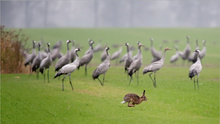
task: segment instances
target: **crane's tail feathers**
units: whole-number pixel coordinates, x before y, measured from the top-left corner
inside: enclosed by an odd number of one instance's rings
[[[149,72],[152,72],[148,70],[143,70],[143,75]]]
[[[190,73],[189,71],[189,78],[193,79],[192,78],[196,75],[195,74],[193,69]]]
[[[40,69],[40,72],[43,74],[44,69]]]
[[[25,67],[30,63],[25,63],[25,65],[24,63]]]
[[[63,72],[62,74],[59,70],[59,73],[58,71],[54,77],[55,78],[63,74]]]
[[[125,104],[126,102],[127,101],[122,101],[121,104]]]
[[[33,66],[32,69],[33,72],[37,70],[37,67]]]
[[[131,78],[133,74],[133,72],[128,70],[128,74]]]

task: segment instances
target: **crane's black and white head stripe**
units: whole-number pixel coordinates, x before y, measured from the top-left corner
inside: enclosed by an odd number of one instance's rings
[[[41,46],[41,42],[38,42],[38,46]]]
[[[81,51],[80,48],[76,48],[75,50],[76,51],[74,52]]]
[[[47,43],[48,46],[50,46],[50,43]]]
[[[91,45],[95,43],[95,42],[91,40],[90,43]]]
[[[139,47],[143,46],[142,42],[141,44],[139,40],[138,47]]]
[[[70,43],[72,41],[68,40],[67,39],[66,43]]]
[[[195,50],[196,53],[200,53],[200,50],[198,49]]]
[[[129,43],[125,43],[126,46],[129,46]]]
[[[106,51],[110,49],[109,47],[106,47]]]

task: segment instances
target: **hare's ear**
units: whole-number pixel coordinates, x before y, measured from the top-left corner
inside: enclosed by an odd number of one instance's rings
[[[145,89],[143,92],[143,96],[145,96]]]

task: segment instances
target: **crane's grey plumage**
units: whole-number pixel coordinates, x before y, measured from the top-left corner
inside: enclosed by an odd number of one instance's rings
[[[127,52],[121,57],[121,58],[119,62],[120,63],[124,62],[126,59],[128,55]],[[129,50],[129,55],[132,56],[133,52],[132,50]]]
[[[190,55],[191,49],[189,42],[189,38],[191,37],[187,36],[186,39],[187,37],[187,44],[183,52],[179,52],[179,57],[180,55],[183,60],[183,62],[188,59],[189,55]]]
[[[176,50],[176,54],[172,55],[170,59],[170,63],[175,63],[179,58],[179,53],[178,49],[180,49],[176,46],[174,46]]]
[[[67,45],[67,51],[65,55],[60,58],[57,62],[55,66],[55,71],[57,71],[65,65],[69,63],[70,59],[69,47],[69,43],[72,41],[68,40],[66,41]]]
[[[80,66],[86,65],[85,66],[85,75],[87,75],[87,65],[89,64],[93,57],[93,47],[94,41],[91,40],[90,43],[90,47],[88,51],[87,49],[88,53],[87,51],[85,55],[84,53],[84,55],[80,60],[78,68],[79,70]]]
[[[191,62],[195,63],[197,60],[197,56],[195,52],[192,52],[188,58],[188,61]],[[194,49],[199,49],[198,40],[197,38],[196,43],[196,48]]]
[[[189,77],[192,79],[194,77],[194,89],[196,87],[195,84],[195,77],[194,76],[197,76],[197,85],[199,89],[199,85],[198,81],[199,75],[202,69],[202,66],[199,55],[200,55],[200,50],[196,49],[198,50],[195,50],[197,58],[197,61],[192,65],[191,66],[189,70]]]
[[[127,57],[125,59],[124,63],[125,71],[126,73],[128,69],[133,61],[133,59],[131,57],[129,49],[129,43],[125,43],[125,45],[127,48],[127,55],[126,53]]]
[[[62,44],[62,43],[61,39],[60,41],[56,42],[56,44],[53,44],[55,45],[51,48],[54,49],[61,48]]]
[[[203,59],[206,53],[206,45],[205,47],[206,40],[203,40],[203,48],[200,53],[200,59]]]
[[[128,69],[128,74],[130,77],[129,86],[132,79],[132,75],[135,73],[138,73],[136,74],[137,78],[137,84],[139,84],[139,73],[138,75],[139,71],[140,67],[141,69],[142,62],[142,58],[141,47],[143,46],[140,42],[138,45],[138,57],[135,61],[134,59],[133,61],[130,65]]]
[[[122,52],[122,47],[120,46],[119,50],[113,53],[111,56],[110,60],[117,60],[115,61],[117,65],[117,61],[120,56]]]
[[[36,56],[35,43],[37,42],[33,41],[32,44],[33,42],[33,49],[32,53],[27,55],[25,61],[25,65],[24,63],[25,67],[29,64],[30,66],[30,74],[31,72],[32,63],[34,59]]]
[[[153,56],[153,58],[151,62],[152,63],[156,61],[160,60],[162,55],[161,56],[161,52],[156,50],[153,45],[153,38],[149,39],[151,40],[151,48],[150,48],[152,56]],[[162,48],[162,47],[163,46],[159,47]]]
[[[38,53],[36,57],[34,58],[32,66],[32,71],[36,71],[39,67],[42,60],[42,55],[40,50],[41,44],[39,41],[38,46]]]
[[[60,59],[63,55],[60,51],[60,48],[54,48],[56,49],[52,49],[51,53],[51,57],[54,62],[56,59]]]
[[[101,55],[101,60],[102,62],[106,60],[107,56],[106,50],[104,49]]]
[[[95,52],[93,53],[98,52],[103,50],[101,43],[101,39],[100,42],[95,46],[93,51]]]
[[[42,60],[40,64],[40,68],[39,66],[40,70],[40,71],[43,75],[44,73],[44,83],[45,81],[45,75],[44,70],[47,69],[48,69],[47,73],[48,81],[49,83],[49,68],[52,62],[52,59],[50,53],[50,43],[47,43],[48,48],[48,52],[47,57]]]
[[[70,60],[72,63],[75,59],[76,58],[74,44],[75,44],[75,40],[73,40],[72,43],[72,47],[70,53]]]
[[[106,60],[99,65],[94,71],[92,75],[92,76],[95,81],[96,77],[100,82],[101,86],[102,85],[103,87],[105,78],[105,73],[106,73],[110,66],[110,58],[108,53],[109,47],[106,47],[105,51],[106,50],[107,57]],[[102,73],[103,75],[103,82],[101,82],[102,81],[98,78]]]
[[[40,41],[38,44],[38,53],[36,57],[34,58],[32,66],[32,71],[36,71],[37,72],[37,80],[39,76],[38,75],[39,75],[39,71],[37,70],[40,66],[40,64],[43,58],[42,56],[42,52],[40,51],[41,43]]]
[[[164,50],[163,57],[158,61],[152,63],[148,66],[143,69],[143,74],[145,74],[149,72],[151,72],[149,75],[152,81],[155,88],[156,88],[156,72],[161,69],[164,63],[165,58],[165,54],[167,50],[171,50],[169,48],[165,48]],[[151,74],[154,73],[154,80],[152,79]]]
[[[62,91],[64,91],[64,79],[67,77],[65,76],[69,76],[69,80],[72,90],[74,90],[72,85],[71,78],[71,73],[75,71],[79,65],[79,58],[77,52],[81,50],[78,48],[76,48],[75,51],[76,58],[74,62],[64,65],[55,75],[54,78],[55,78],[61,75],[65,75],[63,79],[62,80]]]

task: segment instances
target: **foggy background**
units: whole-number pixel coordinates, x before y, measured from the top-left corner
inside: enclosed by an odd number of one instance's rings
[[[220,0],[80,0],[66,1],[62,0],[60,1],[1,1],[1,25],[12,28],[34,28],[57,27],[124,27],[220,27]]]

